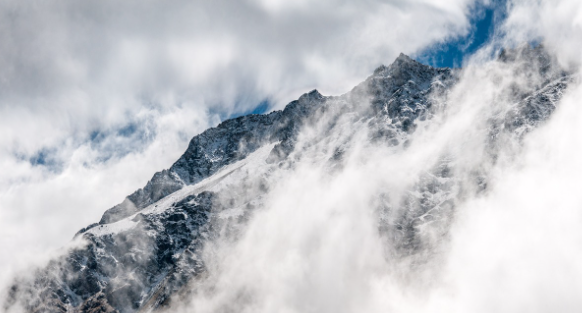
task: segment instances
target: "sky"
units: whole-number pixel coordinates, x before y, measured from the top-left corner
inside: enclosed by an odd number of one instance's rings
[[[342,95],[370,75],[377,66],[390,63],[402,52],[424,63],[436,66],[462,67],[492,56],[500,47],[543,40],[564,65],[579,62],[581,13],[577,1],[537,1],[513,0],[508,2],[479,0],[369,0],[350,2],[341,0],[297,1],[270,0],[218,1],[82,1],[62,0],[53,2],[0,0],[0,155],[0,269],[0,282],[32,262],[41,262],[67,243],[79,229],[97,221],[105,210],[121,202],[125,196],[144,186],[154,173],[170,166],[183,152],[193,136],[229,117],[280,109],[303,93],[317,88],[324,95]]]
[[[503,9],[498,5],[484,6],[478,9],[470,18],[470,32],[464,36],[461,36],[440,42],[430,46],[416,56],[416,60],[422,63],[430,65],[434,67],[442,67],[457,68],[462,67],[464,60],[472,55],[478,48],[487,43],[494,31],[495,26],[499,24],[503,17]]]

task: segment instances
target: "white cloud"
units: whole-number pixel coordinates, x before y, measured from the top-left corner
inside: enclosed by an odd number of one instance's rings
[[[445,273],[445,286],[433,295],[431,303],[448,312],[515,312],[519,311],[538,312],[576,312],[582,305],[579,295],[582,289],[582,269],[579,264],[582,258],[580,222],[582,218],[580,207],[582,200],[578,191],[578,181],[582,174],[579,160],[582,152],[582,142],[579,137],[582,114],[580,103],[582,92],[577,67],[570,67],[578,77],[569,87],[550,120],[526,138],[523,148],[511,162],[495,169],[489,195],[473,199],[461,208],[451,235],[452,241]],[[579,65],[581,60],[580,49],[582,39],[579,21],[582,16],[582,7],[578,1],[513,1],[509,3],[508,17],[502,28],[502,37],[496,38],[497,44],[515,45],[540,40],[566,66]],[[501,80],[515,80],[518,84],[521,78],[508,75]],[[487,93],[492,90],[483,85],[477,85],[477,89]],[[467,82],[470,91],[472,83]]]
[[[27,260],[65,244],[78,229],[98,219],[104,210],[121,201],[124,196],[144,185],[154,172],[170,166],[179,156],[192,136],[217,123],[219,118],[248,111],[267,97],[277,109],[306,91],[316,88],[327,94],[344,93],[367,76],[378,64],[391,62],[400,52],[412,54],[440,40],[468,32],[468,17],[474,4],[472,0],[444,1],[308,1],[293,2],[273,1],[80,1],[30,2],[3,0],[0,4],[0,164],[0,231],[2,254],[0,262],[4,275]],[[29,160],[40,157],[46,164],[33,165]]]
[[[401,51],[412,54],[439,40],[468,32],[467,16],[474,4],[470,1],[364,1],[357,4],[340,1],[254,1],[182,2],[176,1],[80,2],[28,3],[3,0],[0,22],[0,129],[0,253],[1,282],[16,268],[66,243],[76,230],[98,219],[101,213],[140,186],[156,171],[167,167],[179,156],[191,136],[216,123],[219,116],[243,112],[267,97],[279,108],[302,92],[315,87],[330,95],[345,92],[371,72],[376,65],[389,62]],[[303,311],[315,308],[332,308],[337,311],[383,311],[393,309],[408,312],[574,311],[580,308],[581,257],[580,204],[577,178],[582,176],[580,86],[572,85],[551,120],[527,139],[523,150],[517,150],[518,164],[506,163],[494,169],[488,193],[462,204],[451,235],[450,250],[435,268],[441,276],[422,276],[414,289],[404,289],[393,278],[401,274],[398,267],[387,272],[372,218],[360,210],[380,188],[401,191],[420,170],[433,163],[443,147],[451,147],[462,167],[471,168],[480,162],[484,120],[493,109],[506,108],[501,91],[522,78],[512,76],[510,69],[491,64],[488,58],[496,47],[541,39],[566,65],[581,63],[582,4],[573,0],[545,1],[509,1],[507,18],[493,42],[473,58],[457,89],[451,91],[451,111],[445,123],[424,132],[419,130],[407,156],[363,146],[333,181],[309,166],[300,167],[293,177],[284,177],[268,197],[273,209],[258,213],[230,260],[217,294],[229,296],[229,285],[257,288],[264,297],[261,309],[272,311],[287,308]],[[54,168],[29,163],[41,150],[60,167]],[[199,298],[195,304],[203,308],[213,308],[221,298]]]
[[[581,198],[579,191],[579,180],[582,175],[582,108],[580,104],[582,93],[579,77],[570,84],[552,117],[526,136],[522,145],[500,140],[501,148],[496,162],[487,162],[486,147],[489,121],[512,109],[515,99],[510,96],[518,87],[528,90],[542,81],[532,72],[523,72],[519,62],[516,67],[491,60],[491,53],[500,43],[517,44],[541,39],[566,64],[579,63],[580,53],[576,48],[581,42],[577,22],[581,15],[577,1],[539,2],[517,1],[511,4],[504,30],[469,63],[458,85],[451,91],[446,115],[440,117],[425,131],[417,130],[408,149],[392,153],[368,143],[358,133],[366,127],[355,127],[347,113],[336,124],[350,126],[329,131],[326,120],[316,120],[314,129],[304,130],[302,137],[314,151],[302,152],[314,158],[335,147],[347,128],[355,144],[342,169],[331,174],[308,157],[293,170],[273,180],[277,182],[267,196],[266,208],[255,213],[240,241],[212,248],[212,267],[209,293],[198,292],[184,311],[209,312],[233,309],[245,312],[387,312],[577,312],[582,306],[582,266]],[[383,250],[374,220],[370,215],[371,201],[383,189],[392,194],[407,187],[424,170],[431,166],[444,151],[453,155],[456,176],[461,182],[480,169],[488,173],[487,191],[477,194],[466,190],[458,200],[450,238],[437,238],[441,245],[428,260],[419,257],[384,259]],[[538,28],[536,21],[542,16],[546,27]],[[564,16],[563,7],[573,10]]]

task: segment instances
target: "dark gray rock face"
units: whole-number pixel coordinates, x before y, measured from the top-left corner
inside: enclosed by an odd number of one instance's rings
[[[401,123],[403,130],[409,131],[413,121],[420,116],[427,110],[430,109],[432,104],[431,97],[436,96],[434,92],[442,91],[447,89],[455,83],[454,70],[447,68],[434,68],[420,63],[411,59],[407,56],[401,54],[392,65],[388,67],[382,66],[375,70],[374,75],[366,80],[365,85],[369,94],[374,95],[372,103],[375,110],[386,114],[392,121],[392,123]]]
[[[376,138],[394,145],[401,143],[395,137],[398,132],[410,133],[414,131],[417,119],[422,121],[430,118],[440,98],[457,82],[457,76],[455,70],[447,68],[435,68],[419,63],[405,55],[401,54],[391,66],[382,66],[375,70],[373,75],[353,90],[357,94],[366,94],[371,96],[370,101],[373,109],[376,114],[376,118],[370,121],[370,125],[374,131]]]
[[[76,237],[84,241],[34,274],[32,278],[19,278],[10,291],[5,309],[20,306],[31,312],[141,312],[163,308],[193,280],[203,278],[208,270],[202,259],[202,250],[206,243],[221,236],[236,236],[236,230],[226,227],[229,221],[247,219],[250,213],[236,214],[243,207],[251,211],[257,204],[235,194],[234,188],[211,189],[237,168],[230,168],[265,147],[274,147],[266,154],[264,167],[280,168],[297,149],[298,137],[305,124],[315,120],[329,120],[329,132],[338,127],[336,115],[351,114],[369,128],[372,143],[405,149],[410,134],[414,133],[419,122],[430,121],[446,103],[447,94],[459,80],[457,70],[425,66],[401,54],[392,65],[378,67],[370,77],[347,94],[337,97],[325,97],[315,90],[288,104],[284,110],[262,115],[250,115],[228,120],[194,137],[185,152],[169,169],[156,173],[146,186],[127,197],[124,202],[106,211],[100,222],[81,230]],[[430,248],[435,233],[444,236],[452,219],[457,195],[465,188],[455,177],[453,159],[445,154],[430,172],[422,174],[395,210],[388,192],[378,196],[377,209],[379,232],[395,254],[388,257],[405,257]],[[526,50],[505,50],[500,57],[500,62],[524,62],[526,70],[541,74],[531,89],[513,89],[508,96],[515,100],[512,108],[499,114],[488,122],[488,162],[494,163],[504,140],[520,140],[525,134],[550,117],[569,81],[565,73],[555,69],[549,56],[540,48]],[[262,177],[257,184],[241,179],[239,188],[255,195],[255,201],[268,190]],[[339,165],[350,143],[339,143],[328,162]],[[473,178],[476,190],[486,190],[487,174],[476,170]],[[429,237],[424,230],[431,226],[436,230]],[[315,138],[308,144],[314,144],[325,138]]]
[[[182,188],[184,184],[180,178],[172,170],[163,170],[163,171],[156,173],[143,189],[138,190],[126,198],[123,202],[108,210],[104,214],[99,224],[105,224],[114,222],[131,215],[164,197]]]
[[[138,190],[126,198],[124,202],[106,211],[99,224],[111,223],[133,214],[186,185],[194,184],[210,176],[226,165],[242,159],[265,143],[278,142],[269,159],[270,162],[283,159],[293,150],[295,138],[303,122],[327,102],[328,98],[321,95],[316,89],[288,104],[284,110],[262,115],[248,115],[225,121],[216,127],[212,128],[193,138],[184,154],[167,170],[156,173],[144,188]],[[377,125],[379,135],[393,134],[395,127],[407,132],[414,128],[414,120],[420,116],[424,119],[432,104],[431,98],[435,92],[445,90],[453,84],[455,80],[452,70],[447,68],[439,69],[424,65],[401,54],[391,66],[379,66],[372,76],[351,92],[355,95],[371,96],[371,102],[376,113],[384,118],[373,120]],[[392,131],[386,129],[386,119],[394,126]]]
[[[114,222],[131,215],[186,185],[195,184],[215,173],[224,166],[243,159],[258,148],[267,143],[280,141],[277,152],[281,157],[292,150],[294,138],[306,117],[327,100],[316,89],[292,102],[282,111],[278,111],[263,115],[253,115],[243,116],[225,121],[216,127],[207,130],[191,140],[185,153],[174,163],[170,169],[156,173],[143,189],[138,190],[126,198],[124,202],[106,211],[98,224],[105,224]]]
[[[189,196],[171,205],[169,209],[159,212],[139,214],[127,222],[129,227],[110,232],[105,225],[96,226],[93,231],[84,233],[85,244],[81,247],[74,248],[67,255],[52,261],[45,269],[38,270],[32,284],[16,284],[11,291],[12,298],[26,298],[25,309],[37,312],[67,312],[71,311],[88,312],[120,312],[134,311],[149,303],[161,304],[192,277],[204,270],[204,265],[194,256],[211,231],[209,221],[214,194],[206,192],[194,196]]]
[[[445,237],[453,219],[456,203],[469,192],[485,193],[488,183],[488,174],[486,169],[497,163],[501,153],[520,148],[523,138],[530,132],[550,118],[572,78],[564,71],[557,66],[555,61],[542,46],[533,48],[528,45],[501,52],[500,61],[523,77],[521,86],[511,85],[501,93],[501,101],[512,104],[509,108],[493,109],[494,115],[486,121],[487,133],[484,155],[479,168],[475,168],[469,177],[455,177],[454,159],[447,155],[442,156],[432,170],[420,176],[410,190],[410,194],[403,199],[398,208],[399,213],[394,215],[395,208],[380,200],[378,206],[379,215],[381,220],[380,230],[394,255],[389,256],[400,258],[419,253],[430,254],[436,238]],[[395,97],[378,102],[390,118],[393,113],[401,131],[411,131],[401,121],[410,119],[414,131],[414,122],[431,118],[433,114],[432,105],[458,81],[453,71],[446,69],[432,69],[409,60],[407,64],[413,64],[416,69],[405,77],[433,77],[431,88],[439,88],[427,94],[425,88],[413,92],[417,96],[409,96],[399,99],[399,91],[394,93]],[[406,83],[400,87],[391,87],[391,90],[406,88],[408,94],[418,84]],[[417,104],[413,110],[409,110],[411,102]],[[417,97],[425,99],[413,101]],[[390,109],[392,102],[397,104]]]

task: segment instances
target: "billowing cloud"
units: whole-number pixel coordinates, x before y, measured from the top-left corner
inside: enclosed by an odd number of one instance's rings
[[[254,312],[292,311],[507,312],[579,311],[582,279],[579,182],[582,152],[579,72],[582,19],[582,5],[576,0],[540,1],[515,0],[500,4],[507,18],[497,27],[491,42],[469,59],[457,85],[448,93],[446,112],[414,131],[410,146],[396,151],[370,144],[364,127],[351,131],[355,122],[348,113],[337,120],[318,120],[300,135],[298,145],[305,143],[307,160],[288,172],[283,171],[265,196],[266,208],[255,213],[239,240],[209,246],[212,272],[208,282],[211,292],[193,298],[184,310],[214,311],[234,304]],[[3,175],[0,184],[0,233],[1,247],[0,264],[7,274],[19,264],[65,243],[78,228],[97,220],[100,214],[179,156],[189,138],[224,117],[245,112],[266,98],[274,109],[302,92],[316,87],[327,95],[345,92],[379,64],[391,62],[399,51],[413,54],[434,43],[469,31],[468,18],[476,4],[468,1],[361,1],[356,4],[343,1],[256,1],[172,2],[59,2],[55,4],[3,2],[1,67],[6,68],[0,79],[0,164]],[[445,153],[452,160],[460,185],[472,187],[474,177],[486,172],[487,189],[481,193],[463,189],[446,241],[439,237],[430,257],[388,258],[391,248],[378,236],[371,203],[384,188],[398,201],[421,173],[428,171]],[[551,118],[519,141],[501,140],[494,163],[487,160],[487,122],[514,109],[514,91],[533,91],[547,81],[528,70],[532,59],[518,60],[514,67],[494,60],[501,47],[512,47],[541,41],[564,67],[576,73]],[[350,142],[343,167],[332,174],[308,161],[333,150],[335,143]],[[338,126],[316,145],[309,145],[333,124]]]
[[[349,114],[332,118],[335,128],[325,118],[317,120],[300,135],[299,146],[305,140],[304,162],[280,177],[266,196],[265,209],[254,213],[241,237],[234,243],[209,247],[210,280],[195,285],[196,293],[183,311],[209,312],[234,310],[246,312],[302,311],[333,312],[550,312],[554,311],[575,312],[582,306],[579,294],[582,289],[580,210],[582,199],[577,191],[582,171],[579,160],[582,156],[580,97],[582,93],[577,67],[581,55],[575,51],[581,39],[577,22],[582,13],[576,1],[541,2],[517,1],[509,3],[506,22],[499,26],[496,37],[467,63],[458,83],[447,96],[446,110],[424,129],[420,127],[411,137],[411,145],[405,149],[393,151],[368,142],[364,127],[356,127]],[[393,197],[412,184],[421,172],[427,171],[445,153],[449,154],[460,187],[450,234],[434,238],[437,248],[424,254],[390,258],[382,254],[388,249],[378,236],[371,203],[384,188]],[[555,83],[537,71],[536,57],[517,57],[514,63],[498,62],[497,57],[501,43],[510,47],[529,47],[529,42],[541,41],[570,72],[569,85],[549,120],[539,122],[536,128],[518,131],[498,140],[497,151],[490,147],[490,122],[515,110],[521,92],[527,93]],[[342,168],[332,173],[313,160],[324,159],[343,139],[352,144]],[[482,191],[467,190],[480,174],[488,186]],[[545,27],[540,28],[534,22],[543,15]],[[541,98],[550,103],[555,100],[549,95]],[[427,225],[429,240],[432,235]]]
[[[0,164],[0,246],[3,252],[0,261],[3,275],[9,275],[14,268],[66,243],[79,228],[97,220],[102,212],[122,200],[125,195],[142,186],[155,171],[169,167],[179,156],[192,136],[227,117],[250,111],[261,101],[267,100],[270,109],[279,108],[305,91],[316,88],[326,94],[339,94],[347,91],[382,63],[389,63],[401,52],[412,54],[436,42],[466,34],[470,30],[469,17],[478,5],[472,0],[438,1],[417,0],[413,1],[270,1],[260,0],[238,1],[61,1],[51,2],[2,0],[0,4]]]

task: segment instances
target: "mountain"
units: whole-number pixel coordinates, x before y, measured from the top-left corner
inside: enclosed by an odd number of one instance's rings
[[[418,136],[431,132],[436,125],[446,125],[448,116],[455,113],[450,98],[467,80],[464,70],[429,67],[402,54],[389,66],[380,66],[365,81],[342,96],[323,96],[316,90],[304,94],[281,110],[259,115],[248,115],[228,120],[194,137],[181,157],[168,169],[156,173],[146,185],[129,196],[120,204],[106,211],[100,221],[79,231],[70,249],[30,275],[19,276],[9,291],[5,308],[11,310],[20,307],[29,312],[143,312],[163,309],[197,295],[195,285],[208,279],[214,268],[205,252],[206,247],[218,241],[236,242],[257,211],[268,209],[266,199],[282,176],[291,174],[304,162],[318,166],[332,177],[350,164],[355,151],[380,147],[389,155],[408,155],[421,141]],[[526,135],[550,117],[571,78],[541,46],[534,48],[526,47],[504,50],[494,64],[524,78],[521,84],[500,85],[495,100],[487,105],[483,124],[472,126],[482,138],[484,150],[469,162],[461,161],[455,151],[455,142],[435,147],[434,162],[410,172],[400,190],[387,188],[376,194],[376,201],[370,205],[377,222],[377,230],[387,248],[386,259],[411,260],[416,268],[437,255],[441,238],[446,238],[458,204],[470,195],[486,192],[491,167],[515,155]]]

